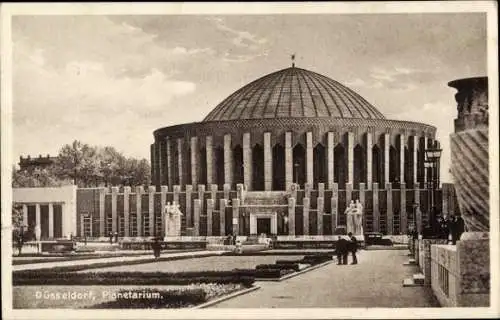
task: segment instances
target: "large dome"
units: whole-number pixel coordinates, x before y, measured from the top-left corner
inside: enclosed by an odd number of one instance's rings
[[[269,74],[254,81],[238,90],[223,101],[207,115],[204,121],[219,121],[245,119],[284,118],[316,118],[320,117],[343,118],[374,119],[385,119],[382,113],[354,91],[334,80],[314,72],[296,67],[291,67]]]

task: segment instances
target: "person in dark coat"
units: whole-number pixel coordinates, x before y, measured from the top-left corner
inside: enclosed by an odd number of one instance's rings
[[[351,252],[353,261],[352,262],[351,264],[356,264],[358,263],[356,254],[358,247],[358,245],[356,237],[350,232],[349,231],[348,235],[350,239],[349,246],[349,251]]]
[[[154,256],[155,258],[159,258],[161,253],[161,243],[160,243],[158,238],[155,238],[152,244],[151,245],[153,250]]]
[[[348,241],[341,236],[339,236],[336,245],[337,264],[339,265],[343,264],[347,264],[348,248]]]

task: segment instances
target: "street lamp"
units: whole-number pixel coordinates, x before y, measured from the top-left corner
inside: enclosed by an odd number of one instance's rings
[[[424,164],[425,168],[429,168],[431,174],[430,178],[428,182],[428,188],[430,191],[430,204],[431,212],[430,217],[431,221],[430,225],[434,236],[437,232],[436,223],[436,206],[435,202],[436,194],[436,190],[438,189],[440,182],[439,172],[440,164],[440,159],[442,151],[440,147],[439,142],[435,141],[434,145],[429,148],[425,149],[425,158]]]

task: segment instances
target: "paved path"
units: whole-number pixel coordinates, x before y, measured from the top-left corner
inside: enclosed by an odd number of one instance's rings
[[[327,308],[336,307],[394,307],[398,308],[411,307],[439,307],[438,302],[434,297],[430,288],[420,287],[402,287],[402,281],[417,271],[417,267],[401,265],[408,260],[407,250],[379,250],[377,251],[362,251],[358,253],[359,264],[339,266],[334,263],[328,265],[281,282],[258,282],[260,289],[244,295],[217,304],[212,308],[288,308],[311,307]]]
[[[65,261],[53,262],[49,261],[45,262],[12,266],[13,271],[29,270],[33,270],[45,268],[72,266],[89,265],[99,263],[108,263],[130,261],[145,260],[154,258],[153,253],[148,254],[125,257],[114,257],[94,259],[90,259],[69,261]],[[219,255],[225,252],[223,251],[207,251],[202,251],[185,252],[171,253],[163,253],[161,256],[162,259],[171,257],[174,258],[188,256],[196,256]]]

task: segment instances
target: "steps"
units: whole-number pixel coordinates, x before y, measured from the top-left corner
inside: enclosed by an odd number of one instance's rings
[[[412,278],[408,278],[403,280],[403,287],[417,287],[424,286],[425,276],[421,273],[417,273],[419,274],[414,274]]]

